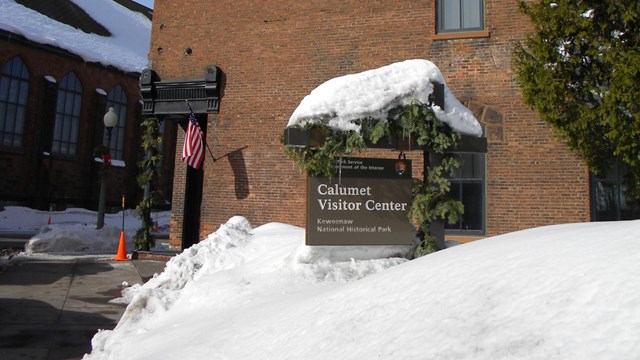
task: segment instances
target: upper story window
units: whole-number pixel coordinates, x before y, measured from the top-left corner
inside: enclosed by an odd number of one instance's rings
[[[73,156],[77,153],[77,143],[80,121],[80,114],[82,98],[82,86],[75,74],[71,72],[64,77],[60,83],[57,96],[56,113],[52,146],[52,153]]]
[[[29,83],[30,75],[26,66],[23,62],[20,57],[15,57],[3,65],[0,77],[0,147],[9,148],[22,148],[23,136],[26,113],[26,107],[29,89]]]
[[[113,107],[118,116],[118,123],[112,130],[111,142],[109,145],[109,149],[113,159],[124,160],[125,132],[127,117],[127,99],[123,89],[120,85],[116,85],[108,94],[105,112],[109,107]],[[103,143],[106,141],[106,131],[105,133]]]
[[[471,32],[484,30],[484,0],[438,0],[437,5],[438,33],[461,32]]]

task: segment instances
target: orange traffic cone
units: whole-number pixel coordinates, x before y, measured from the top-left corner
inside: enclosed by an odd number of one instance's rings
[[[49,215],[48,220],[48,225],[51,225],[51,215]]]
[[[116,256],[111,259],[118,261],[129,260],[127,257],[126,251],[125,236],[124,231],[121,231],[119,243]]]

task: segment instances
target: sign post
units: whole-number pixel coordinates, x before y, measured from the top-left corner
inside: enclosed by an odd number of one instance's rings
[[[336,159],[333,178],[308,176],[307,223],[306,244],[327,246],[346,245],[410,245],[413,241],[413,227],[409,219],[409,212],[412,201],[412,180],[411,161],[401,157],[397,159],[384,159],[347,157]]]

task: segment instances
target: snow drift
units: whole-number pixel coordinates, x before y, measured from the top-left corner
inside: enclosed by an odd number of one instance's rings
[[[92,341],[93,351],[85,359],[396,359],[640,359],[640,279],[640,221],[573,224],[543,227],[509,234],[455,247],[411,261],[400,258],[343,261],[321,256],[297,256],[304,251],[302,229],[283,224],[269,224],[251,230],[245,218],[233,218],[207,239],[200,249],[189,250],[146,285],[130,289],[128,310],[115,329],[98,333]],[[200,265],[192,267],[186,264],[191,258]],[[204,246],[215,250],[203,252]]]

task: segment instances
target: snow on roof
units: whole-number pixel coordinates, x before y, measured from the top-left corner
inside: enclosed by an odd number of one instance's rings
[[[347,131],[352,130],[359,131],[360,127],[354,121],[360,119],[371,118],[386,122],[389,111],[397,107],[418,103],[427,104],[429,95],[433,92],[432,82],[445,83],[445,110],[436,106],[432,107],[437,118],[446,123],[455,130],[465,135],[482,136],[481,126],[470,110],[460,103],[449,90],[438,67],[428,60],[416,59],[396,63],[379,68],[332,79],[320,85],[304,98],[292,115],[287,126],[303,125],[322,121],[335,130]]]
[[[68,51],[81,57],[86,62],[97,62],[106,66],[112,66],[127,72],[141,72],[147,65],[147,54],[149,49],[151,30],[151,21],[144,15],[138,12],[132,11],[112,0],[71,0],[77,5],[83,9],[90,17],[109,31],[112,36],[102,36],[92,33],[88,33],[63,23],[57,21],[41,13],[19,4],[12,0],[0,0],[0,29],[17,34],[37,43],[54,46]]]

